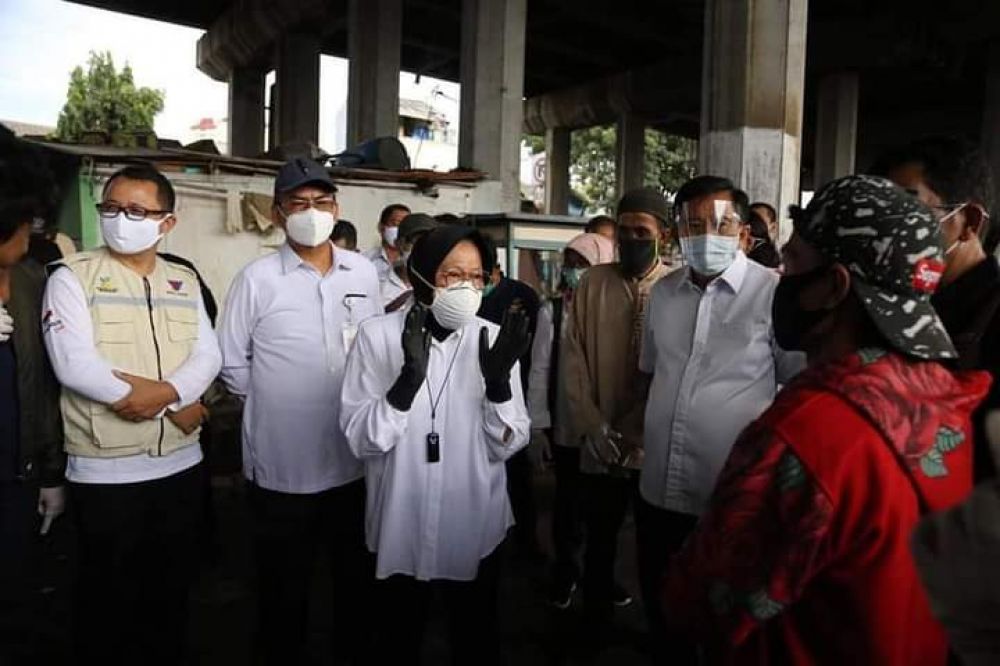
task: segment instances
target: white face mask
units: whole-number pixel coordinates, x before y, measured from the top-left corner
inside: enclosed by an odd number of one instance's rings
[[[739,236],[724,236],[713,234],[703,234],[694,236],[680,238],[681,249],[686,263],[696,272],[701,275],[708,276],[714,275],[724,272],[733,262],[739,249]]]
[[[395,246],[398,238],[399,228],[397,227],[387,226],[383,228],[382,237],[385,243],[391,246]]]
[[[303,211],[296,212],[286,216],[286,232],[289,238],[299,245],[310,247],[317,247],[329,241],[335,222],[333,213],[321,211],[311,207]]]
[[[474,320],[480,306],[483,292],[468,280],[449,287],[436,287],[434,291],[434,299],[431,305],[430,309],[438,323],[446,329],[457,330]]]
[[[115,252],[125,255],[132,255],[141,253],[155,246],[163,235],[159,232],[160,224],[165,220],[156,220],[148,218],[139,221],[129,220],[123,211],[112,218],[100,218],[101,229],[103,238],[107,246]]]

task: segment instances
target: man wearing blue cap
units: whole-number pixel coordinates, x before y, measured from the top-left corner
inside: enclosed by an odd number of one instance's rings
[[[334,648],[337,656],[356,664],[362,657],[364,615],[361,611],[372,569],[364,544],[365,491],[362,464],[351,454],[338,423],[341,385],[347,356],[360,322],[382,312],[377,274],[371,263],[356,253],[336,248],[329,239],[338,214],[336,187],[323,167],[307,158],[295,158],[282,167],[276,179],[272,218],[286,233],[287,241],[278,252],[256,260],[242,270],[231,286],[220,328],[223,357],[222,377],[233,393],[246,397],[243,425],[243,458],[249,493],[258,570],[259,650],[267,664],[302,663],[306,636],[311,575],[318,548],[323,544],[329,549],[334,587]]]

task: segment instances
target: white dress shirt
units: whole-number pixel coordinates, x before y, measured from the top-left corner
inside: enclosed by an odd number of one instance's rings
[[[52,313],[43,327],[44,340],[55,374],[65,390],[73,391],[95,402],[111,404],[130,394],[131,386],[113,375],[114,367],[98,353],[93,336],[93,323],[82,284],[70,269],[58,269],[48,279],[43,300],[43,313]],[[189,444],[164,456],[152,456],[147,453],[113,458],[99,458],[71,455],[67,456],[66,478],[71,482],[101,484],[135,483],[167,477],[196,465],[203,459],[197,436],[193,436]],[[197,344],[188,359],[165,380],[173,386],[180,399],[168,408],[176,411],[197,401],[218,374],[221,358],[215,333],[199,296],[198,307],[199,331]]]
[[[323,276],[285,244],[278,252],[253,261],[238,274],[230,288],[219,334],[223,357],[222,378],[233,393],[246,397],[243,424],[243,464],[246,477],[264,489],[289,493],[316,493],[360,479],[364,473],[360,462],[350,452],[339,424],[340,394],[347,353],[360,322],[382,312],[376,273],[370,262],[355,253],[334,248],[333,267]]]
[[[373,263],[377,272],[383,308],[391,303],[403,293],[411,289],[397,274],[382,245],[363,252],[363,256]]]
[[[377,555],[377,578],[403,573],[421,580],[445,579],[464,581],[475,579],[480,561],[496,549],[514,522],[507,494],[504,462],[528,443],[530,424],[524,403],[518,365],[510,373],[511,400],[498,404],[487,400],[478,358],[480,328],[486,327],[494,341],[499,327],[479,318],[442,341],[432,340],[426,379],[408,412],[399,411],[389,404],[386,395],[400,373],[403,362],[401,335],[408,308],[362,324],[347,366],[340,417],[353,452],[366,461],[367,503],[366,530],[368,548]],[[432,431],[431,400],[439,397],[433,429],[439,436],[439,462],[427,462],[427,435]]]
[[[645,417],[645,457],[639,486],[644,499],[655,506],[688,514],[701,514],[715,486],[716,480],[738,434],[772,403],[778,384],[784,384],[805,366],[804,354],[783,352],[774,341],[771,316],[773,294],[779,278],[775,272],[749,260],[740,252],[731,266],[702,290],[692,282],[688,268],[671,273],[652,288],[645,326],[640,369],[653,375]]]

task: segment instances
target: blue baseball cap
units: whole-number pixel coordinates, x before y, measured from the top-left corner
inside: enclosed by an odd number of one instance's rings
[[[315,161],[305,157],[296,157],[287,162],[280,168],[275,181],[274,193],[275,199],[304,185],[314,185],[321,186],[333,193],[337,193],[337,188],[326,169]]]

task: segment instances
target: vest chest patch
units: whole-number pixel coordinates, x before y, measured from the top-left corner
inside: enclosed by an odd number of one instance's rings
[[[97,292],[111,294],[118,293],[118,289],[114,282],[110,276],[100,276],[95,288]]]
[[[167,280],[168,286],[172,296],[181,296],[185,297],[189,295],[182,280]]]

